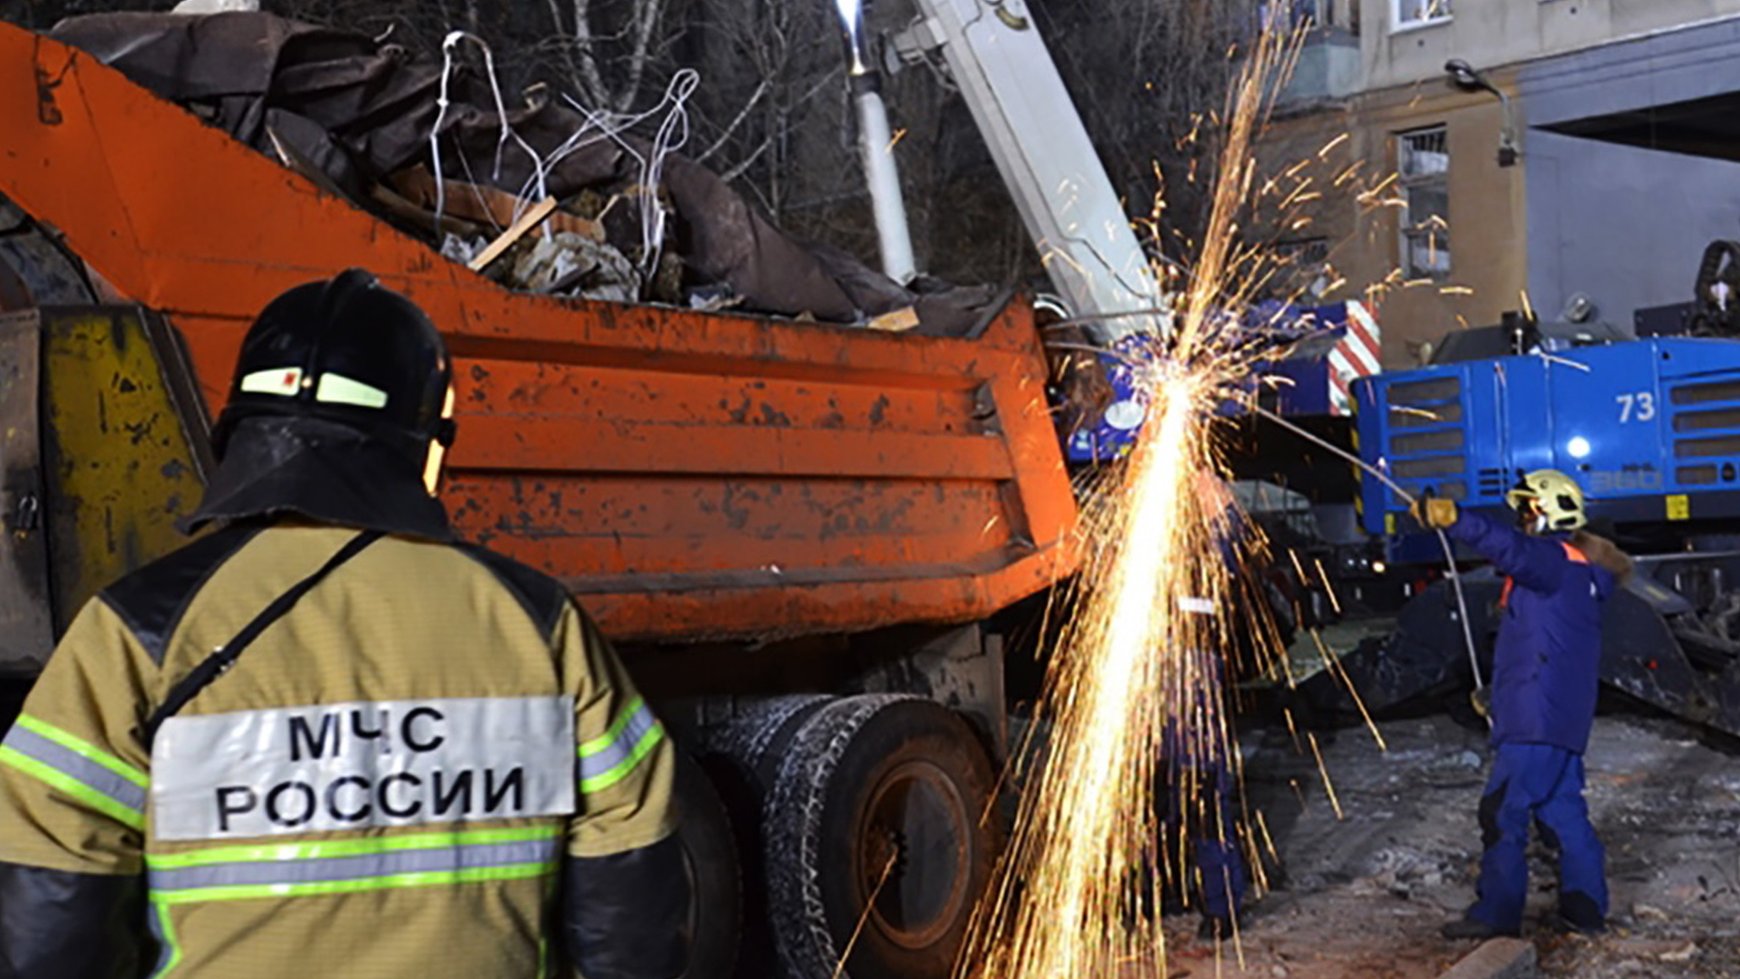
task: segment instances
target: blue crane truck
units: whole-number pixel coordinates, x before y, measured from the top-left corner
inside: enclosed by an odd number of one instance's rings
[[[1675,337],[1572,346],[1380,374],[1354,384],[1360,456],[1413,495],[1432,493],[1510,519],[1503,498],[1522,472],[1550,467],[1574,476],[1587,496],[1592,530],[1612,538],[1637,559],[1637,574],[1606,606],[1600,679],[1608,686],[1683,718],[1740,736],[1740,342],[1731,339]],[[1408,517],[1406,501],[1369,473],[1360,488],[1363,527],[1384,542],[1391,572],[1423,584],[1401,609],[1394,633],[1343,658],[1367,705],[1378,710],[1466,686],[1470,668],[1454,599],[1445,581],[1427,582],[1444,560],[1441,545]],[[1483,662],[1489,661],[1500,581],[1489,568],[1463,573],[1472,630]]]

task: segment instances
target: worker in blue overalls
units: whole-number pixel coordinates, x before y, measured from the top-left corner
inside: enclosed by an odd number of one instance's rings
[[[1175,873],[1186,878],[1176,890],[1191,896],[1203,919],[1198,934],[1204,940],[1231,938],[1249,882],[1238,833],[1239,794],[1232,753],[1237,747],[1226,734],[1232,726],[1231,677],[1222,651],[1212,650],[1194,654],[1198,661],[1192,668],[1192,703],[1178,706],[1197,715],[1189,724],[1169,717],[1163,732],[1159,795],[1162,819],[1162,858]],[[1224,566],[1233,574],[1242,564],[1237,541],[1243,536],[1242,518],[1224,482],[1208,472],[1197,473],[1193,487],[1208,511],[1220,518],[1218,549]],[[1193,598],[1186,606],[1187,613],[1217,615],[1212,602]]]
[[[1173,871],[1186,877],[1177,890],[1193,898],[1202,920],[1197,936],[1205,940],[1231,939],[1248,885],[1247,872],[1238,834],[1238,796],[1230,745],[1212,732],[1200,732],[1195,744],[1187,744],[1178,724],[1169,722],[1164,735],[1160,796],[1163,813],[1162,858]],[[1222,687],[1225,676],[1217,653],[1203,655],[1202,708],[1211,711],[1229,710],[1230,698]]]
[[[1604,928],[1608,902],[1603,849],[1592,826],[1584,796],[1584,754],[1593,726],[1601,652],[1601,605],[1630,571],[1630,562],[1612,543],[1587,532],[1583,493],[1573,479],[1553,469],[1527,473],[1506,500],[1519,516],[1520,530],[1473,512],[1460,512],[1452,500],[1431,497],[1414,505],[1413,514],[1424,526],[1447,530],[1451,537],[1487,559],[1505,579],[1501,601],[1502,617],[1493,659],[1490,707],[1494,756],[1490,778],[1478,810],[1484,847],[1475,903],[1442,930],[1449,939],[1519,934],[1527,890],[1527,843],[1531,822],[1540,826],[1544,842],[1559,853],[1559,906],[1553,925],[1563,931],[1599,932]]]

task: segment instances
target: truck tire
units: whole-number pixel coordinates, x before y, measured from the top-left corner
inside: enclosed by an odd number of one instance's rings
[[[743,979],[767,979],[776,973],[774,937],[767,900],[768,882],[761,855],[767,850],[762,817],[782,758],[786,755],[793,736],[807,718],[833,700],[826,695],[806,694],[775,697],[739,704],[737,714],[726,722],[702,728],[698,733],[701,762],[724,804],[731,821],[742,870],[741,925],[738,947],[738,978]]]
[[[756,797],[752,813],[759,817],[762,796],[771,789],[781,760],[798,728],[812,715],[835,698],[819,694],[799,694],[767,698],[743,704],[738,714],[729,721],[703,730],[701,734],[701,746],[705,755],[716,756],[740,770],[740,775],[748,784],[746,790]]]
[[[691,889],[691,907],[689,919],[690,962],[683,979],[730,979],[736,969],[742,914],[742,877],[736,841],[728,814],[712,782],[700,764],[679,749],[675,789],[679,811],[677,832]]]
[[[985,813],[995,785],[991,763],[970,725],[934,701],[900,695],[866,695],[840,699],[817,711],[797,732],[780,768],[765,818],[767,872],[776,943],[786,979],[831,979],[843,954],[849,955],[842,975],[854,979],[948,979],[995,858],[999,835]]]

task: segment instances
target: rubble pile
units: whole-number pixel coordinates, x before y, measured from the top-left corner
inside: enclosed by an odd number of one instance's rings
[[[1315,732],[1343,813],[1330,806],[1315,758],[1297,751],[1285,726],[1246,731],[1245,776],[1251,804],[1262,811],[1286,872],[1275,889],[1254,906],[1241,932],[1242,958],[1193,942],[1189,920],[1178,921],[1174,975],[1330,979],[1356,975],[1400,979],[1435,979],[1475,946],[1441,939],[1437,929],[1472,901],[1481,843],[1476,811],[1486,778],[1486,732],[1439,716],[1379,722],[1389,750],[1384,751],[1362,727]],[[1538,948],[1540,976],[1582,979],[1740,977],[1740,782],[1732,753],[1696,741],[1690,727],[1670,720],[1613,714],[1598,718],[1587,758],[1589,805],[1605,846],[1613,908],[1608,933],[1594,937],[1557,935],[1545,922],[1557,902],[1554,854],[1537,841],[1531,849],[1531,895],[1523,937]]]
[[[665,132],[638,136],[629,119],[595,111],[538,86],[510,105],[486,67],[472,66],[454,34],[443,59],[420,56],[380,39],[255,12],[231,11],[199,16],[130,12],[70,18],[50,32],[275,160],[510,288],[570,297],[742,311],[944,335],[966,334],[990,312],[999,299],[994,289],[956,287],[922,279],[904,287],[836,249],[800,241],[771,224],[719,176],[670,148]]]

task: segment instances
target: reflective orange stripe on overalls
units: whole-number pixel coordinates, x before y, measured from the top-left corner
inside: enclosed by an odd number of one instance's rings
[[[1585,565],[1589,564],[1589,559],[1582,551],[1566,541],[1560,541],[1567,557],[1572,563]],[[1498,607],[1502,609],[1508,608],[1508,602],[1514,588],[1514,579],[1508,576],[1504,580]]]

